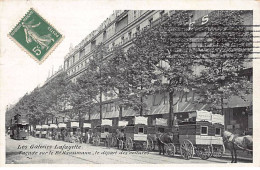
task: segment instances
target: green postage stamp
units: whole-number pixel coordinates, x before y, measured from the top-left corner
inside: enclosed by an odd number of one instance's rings
[[[17,44],[33,58],[39,63],[42,63],[61,41],[63,37],[55,28],[44,19],[43,19],[32,7],[8,35]]]

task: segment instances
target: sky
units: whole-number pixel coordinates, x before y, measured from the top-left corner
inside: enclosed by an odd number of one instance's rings
[[[84,38],[95,29],[108,17],[113,13],[112,9],[105,6],[96,6],[94,8],[90,1],[66,1],[70,3],[57,3],[57,1],[13,1],[3,4],[1,15],[1,33],[5,34],[1,38],[1,56],[0,60],[1,86],[1,95],[4,96],[1,103],[3,107],[10,104],[14,104],[26,93],[32,91],[36,86],[41,86],[50,74],[52,74],[52,70],[57,71],[60,66],[63,65],[65,55],[69,52],[69,48],[71,45],[75,46]],[[25,14],[32,6],[36,11],[59,31],[65,37],[58,47],[52,52],[44,62],[40,65],[12,41],[6,36]]]

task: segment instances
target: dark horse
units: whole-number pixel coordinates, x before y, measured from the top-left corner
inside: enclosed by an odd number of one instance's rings
[[[126,140],[125,133],[124,135],[124,130],[121,130],[121,132],[118,128],[116,131],[116,135],[115,136],[117,140],[117,144],[116,144],[118,148],[120,148],[119,145],[121,140],[123,143],[120,144],[122,145],[121,148],[124,149],[124,144]]]
[[[165,152],[165,144],[173,143],[173,133],[169,132],[167,133],[158,133],[156,134],[157,138],[157,142],[159,151],[160,156],[162,152],[164,156]]]
[[[241,150],[248,151],[251,153],[252,153],[253,147],[253,139],[251,135],[241,136],[236,135],[231,133],[232,132],[225,131],[223,134],[223,141],[226,149],[230,150],[232,158],[231,164],[232,163],[237,163],[237,150]]]

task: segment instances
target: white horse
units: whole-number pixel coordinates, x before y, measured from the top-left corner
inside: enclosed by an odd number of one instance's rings
[[[235,151],[240,150],[249,151],[251,154],[253,150],[253,137],[250,135],[243,136],[239,136],[228,131],[225,131],[223,134],[223,141],[226,148],[230,150],[232,158],[231,164],[232,163],[237,163],[237,152]]]

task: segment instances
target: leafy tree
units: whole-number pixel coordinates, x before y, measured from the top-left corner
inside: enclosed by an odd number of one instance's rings
[[[205,36],[200,40],[201,42],[198,47],[201,64],[204,68],[198,78],[200,84],[197,88],[197,94],[199,95],[198,102],[210,104],[213,109],[221,109],[221,113],[224,114],[223,111],[224,106],[232,96],[239,96],[245,100],[245,94],[252,94],[252,84],[243,73],[245,67],[245,63],[250,61],[249,57],[252,53],[253,42],[252,39],[252,33],[250,27],[243,25],[243,20],[241,16],[245,11],[215,11],[208,16],[211,18],[207,26],[203,28],[193,28],[196,30],[201,29],[205,32]]]
[[[89,111],[88,114],[90,115],[90,110],[93,106],[93,100],[89,97],[88,88],[87,90],[85,84],[82,84],[82,82],[78,83],[69,82],[68,86],[67,84],[67,89],[69,97],[68,98],[69,104],[71,107],[67,113],[67,114],[70,118],[71,119],[77,119],[80,121],[82,121],[86,114],[86,110],[88,110]],[[82,80],[81,78],[80,80]]]
[[[173,106],[179,102],[177,100],[174,104],[173,99],[174,93],[183,91],[187,92],[189,88],[194,86],[195,80],[194,82],[194,78],[192,66],[193,66],[194,62],[191,58],[193,51],[189,48],[192,42],[190,37],[192,37],[194,33],[189,30],[189,25],[190,11],[178,11],[172,15],[165,15],[160,24],[149,29],[143,32],[140,37],[138,37],[135,43],[141,49],[145,56],[149,56],[147,59],[150,63],[147,68],[147,73],[154,76],[153,91],[160,91],[169,93],[169,126],[173,126],[172,125]]]
[[[107,70],[107,66],[103,61],[107,55],[107,49],[102,43],[98,45],[97,45],[93,53],[93,59],[91,60],[90,61],[87,69],[77,80],[78,87],[83,91],[84,91],[85,98],[86,98],[89,104],[89,106],[92,106],[93,102],[97,104],[99,104],[100,120],[102,119],[102,103],[103,103],[102,99],[102,95],[108,91],[108,87],[107,83],[109,82],[109,74],[105,71]]]

